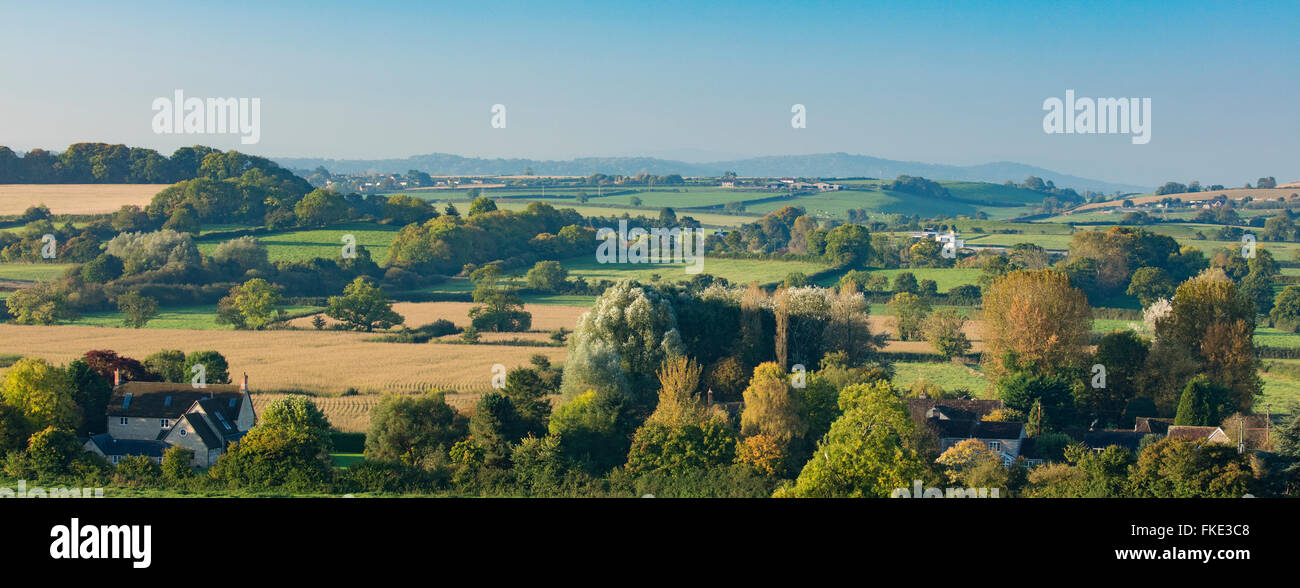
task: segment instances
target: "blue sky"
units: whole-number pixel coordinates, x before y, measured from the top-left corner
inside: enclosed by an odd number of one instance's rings
[[[2,1],[0,18],[0,145],[61,149],[76,140],[120,142],[163,150],[197,142],[271,156],[380,158],[442,151],[470,156],[547,158],[647,154],[696,160],[841,151],[895,159],[958,164],[1016,161],[1098,179],[1152,185],[1171,179],[1237,185],[1270,174],[1282,181],[1300,180],[1300,52],[1299,3],[1083,3],[655,2],[463,2],[450,4],[393,2],[43,3]],[[180,88],[189,96],[258,97],[262,99],[262,140],[242,147],[235,136],[156,136],[150,128],[152,100]],[[1152,141],[1142,146],[1116,135],[1045,135],[1042,100],[1070,90],[1087,97],[1151,97]],[[490,106],[499,102],[508,108],[507,129],[490,128]],[[790,107],[799,102],[808,108],[808,128],[790,128]]]

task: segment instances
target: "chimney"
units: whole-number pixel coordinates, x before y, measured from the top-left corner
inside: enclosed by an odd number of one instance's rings
[[[115,369],[113,373],[113,384],[115,388],[121,385],[121,373],[119,369]]]
[[[707,394],[707,401],[709,406],[712,406],[714,402],[713,397],[713,392],[710,387],[709,389],[708,387]]]
[[[242,382],[240,388],[240,393],[248,393],[248,377],[245,371],[242,376]]]

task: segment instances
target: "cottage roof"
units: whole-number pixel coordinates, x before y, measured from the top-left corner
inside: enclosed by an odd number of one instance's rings
[[[152,440],[116,439],[106,433],[92,436],[88,439],[106,456],[143,455],[154,458],[161,458],[170,445],[162,441]]]
[[[136,417],[177,419],[199,400],[211,400],[210,405],[215,408],[219,405],[227,418],[237,418],[244,396],[238,385],[208,385],[204,388],[194,388],[190,383],[148,382],[128,382],[114,388],[107,410],[107,417]]]

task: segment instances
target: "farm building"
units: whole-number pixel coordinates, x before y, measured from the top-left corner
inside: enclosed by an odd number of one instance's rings
[[[199,389],[188,383],[148,382],[121,382],[118,376],[107,411],[107,432],[84,440],[84,448],[115,463],[126,455],[144,455],[160,463],[164,451],[173,446],[180,446],[193,451],[192,466],[210,467],[231,443],[238,440],[254,425],[256,417],[245,374],[240,385],[208,385]]]

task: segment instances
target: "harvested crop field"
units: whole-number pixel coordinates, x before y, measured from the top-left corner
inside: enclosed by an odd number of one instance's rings
[[[468,302],[399,302],[393,304],[393,309],[405,318],[405,324],[412,328],[432,323],[439,319],[446,319],[461,327],[469,326],[468,311],[477,304]],[[589,308],[578,306],[546,305],[525,305],[524,309],[532,314],[532,329],[539,331],[553,331],[561,327],[572,331],[578,319]],[[311,328],[312,316],[296,318],[288,323],[298,328]],[[326,317],[327,325],[336,322]]]
[[[898,353],[931,353],[935,350],[930,343],[922,340],[918,341],[900,341],[897,337],[896,318],[891,316],[872,315],[868,319],[871,330],[874,334],[885,333],[890,337],[883,350]],[[972,352],[982,352],[984,348],[983,333],[985,323],[981,320],[968,320],[962,330],[972,344]]]
[[[135,205],[143,207],[150,203],[154,195],[170,185],[167,184],[0,184],[0,215],[19,215],[32,205],[45,204],[53,214],[98,214],[116,211],[123,205]]]
[[[365,432],[369,429],[371,409],[385,396],[381,394],[367,394],[339,397],[308,397],[323,412],[335,429],[345,432]],[[467,414],[471,412],[480,395],[476,393],[452,393],[445,396],[445,401],[457,411]],[[284,393],[253,393],[254,406],[259,410],[276,400],[289,395]]]
[[[528,364],[530,356],[540,353],[558,364],[564,360],[566,348],[528,346],[378,343],[363,341],[374,334],[333,331],[240,331],[129,329],[74,326],[25,326],[0,324],[0,355],[15,354],[65,363],[95,349],[110,349],[139,360],[162,349],[179,349],[188,352],[211,349],[226,356],[233,374],[247,371],[254,391],[300,391],[335,396],[353,387],[362,393],[417,392],[438,389],[467,393],[490,389],[493,365],[500,363],[508,369]]]

